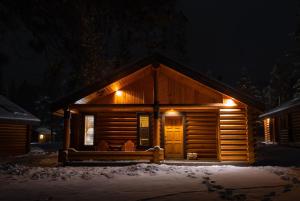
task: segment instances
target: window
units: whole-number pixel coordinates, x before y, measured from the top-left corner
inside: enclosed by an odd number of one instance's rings
[[[84,122],[84,127],[85,125],[84,132],[84,145],[94,145],[94,116],[92,115],[85,115]]]
[[[145,114],[141,115],[139,115],[138,120],[138,134],[139,134],[138,138],[139,142],[139,146],[149,146],[150,144],[149,136],[150,132],[149,121],[149,115]]]

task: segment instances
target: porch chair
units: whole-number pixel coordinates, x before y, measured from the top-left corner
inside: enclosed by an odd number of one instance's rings
[[[122,147],[122,151],[135,151],[135,145],[131,140],[127,140]]]

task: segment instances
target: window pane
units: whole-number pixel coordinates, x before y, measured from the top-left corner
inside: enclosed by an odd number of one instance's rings
[[[86,115],[85,118],[85,126],[84,145],[93,145],[94,143],[94,116],[92,115]]]
[[[140,115],[139,120],[139,145],[142,146],[149,146],[149,116],[147,115]]]

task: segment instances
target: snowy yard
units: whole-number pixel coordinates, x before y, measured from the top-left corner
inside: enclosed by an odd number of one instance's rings
[[[157,200],[235,200],[241,201],[246,200],[272,201],[287,200],[297,200],[300,194],[300,167],[294,167],[264,166],[242,167],[228,165],[222,166],[185,166],[142,164],[119,167],[56,167],[54,160],[56,156],[55,154],[46,155],[42,153],[36,153],[28,157],[26,156],[18,158],[16,161],[10,160],[0,162],[0,201],[19,201],[21,200],[30,201],[85,200]]]

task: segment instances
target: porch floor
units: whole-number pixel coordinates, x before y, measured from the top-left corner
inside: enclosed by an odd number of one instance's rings
[[[184,159],[180,160],[164,160],[159,163],[162,164],[170,165],[183,166],[202,166],[223,165],[229,165],[242,166],[246,166],[250,165],[246,162],[242,162],[232,161],[221,162],[216,160],[189,160]],[[111,161],[91,160],[87,160],[85,161],[78,161],[66,162],[65,166],[124,166],[133,165],[141,163],[150,163],[150,161],[148,160],[121,160]]]

